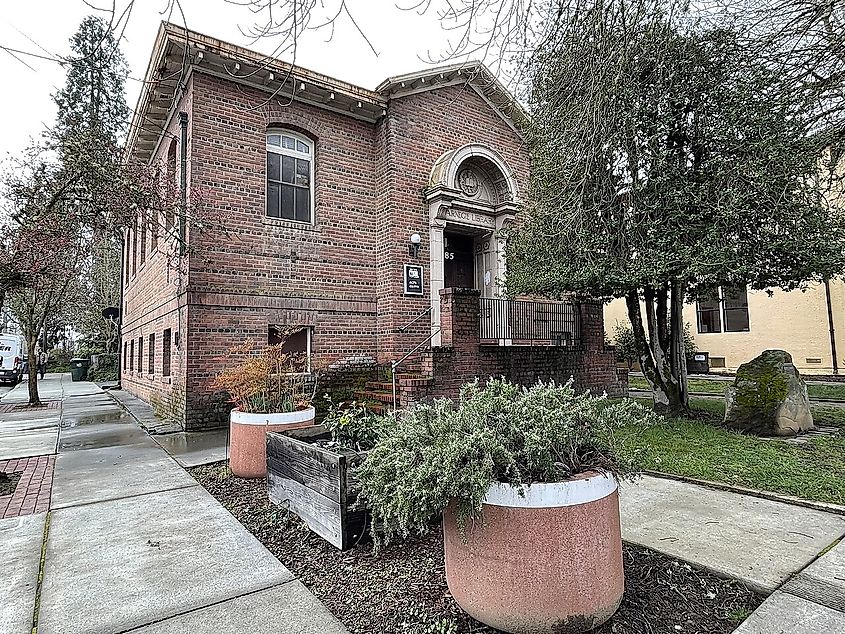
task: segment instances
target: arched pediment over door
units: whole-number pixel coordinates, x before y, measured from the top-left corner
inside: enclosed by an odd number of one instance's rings
[[[449,189],[459,197],[471,201],[496,207],[507,204],[515,204],[518,196],[517,182],[512,171],[498,152],[482,144],[469,144],[442,154],[435,163],[430,174],[429,189]]]

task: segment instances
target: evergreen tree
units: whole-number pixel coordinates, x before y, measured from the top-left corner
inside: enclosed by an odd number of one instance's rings
[[[128,74],[126,61],[107,22],[95,16],[88,16],[82,22],[70,42],[72,54],[66,61],[67,75],[65,86],[54,95],[53,99],[58,109],[56,128],[59,136],[84,132],[94,132],[99,136],[116,144],[121,141],[127,127],[129,110],[125,98],[125,78]]]
[[[87,16],[70,41],[72,53],[68,61],[66,84],[52,97],[58,108],[55,139],[65,168],[80,175],[79,187],[93,194],[101,189],[102,171],[89,169],[92,159],[95,166],[122,160],[120,144],[127,128],[129,111],[125,98],[126,61],[107,22],[95,16]],[[73,321],[83,339],[106,352],[115,351],[116,339],[113,322],[102,317],[102,310],[117,305],[120,292],[120,269],[122,249],[119,224],[113,219],[101,216],[102,210],[93,210],[96,220],[90,225],[92,245],[81,265],[78,289],[86,293],[91,301],[82,304]],[[112,171],[113,165],[103,165],[106,171]]]
[[[822,279],[845,271],[845,215],[822,185],[818,170],[825,145],[815,128],[814,105],[804,94],[784,89],[779,74],[729,29],[705,27],[659,0],[597,0],[565,9],[557,33],[540,47],[533,57],[530,101],[532,169],[527,223],[512,235],[508,245],[508,291],[515,293],[540,293],[557,298],[571,292],[603,298],[625,297],[641,367],[654,390],[656,408],[671,414],[688,409],[682,311],[683,303],[706,295],[719,286],[795,289],[805,281]]]

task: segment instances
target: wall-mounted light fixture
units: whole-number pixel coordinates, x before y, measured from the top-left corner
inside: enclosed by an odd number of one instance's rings
[[[414,233],[410,236],[409,251],[409,257],[417,257],[419,250],[421,242],[421,237],[419,233]]]

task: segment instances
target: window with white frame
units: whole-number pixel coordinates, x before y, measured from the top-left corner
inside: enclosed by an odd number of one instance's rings
[[[291,356],[292,363],[296,371],[310,373],[311,371],[313,329],[309,327],[297,327],[274,325],[268,325],[268,345],[281,345],[284,353]]]
[[[697,302],[697,312],[698,332],[702,334],[713,333],[726,332],[746,332],[750,330],[747,291],[745,287],[719,287],[711,298],[702,299]]]
[[[267,167],[266,217],[310,223],[312,219],[313,207],[313,142],[300,134],[282,130],[269,130],[266,137]]]

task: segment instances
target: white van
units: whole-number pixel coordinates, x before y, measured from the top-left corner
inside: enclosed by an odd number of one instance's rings
[[[0,383],[10,383],[14,385],[20,382],[23,374],[23,361],[25,345],[23,338],[19,335],[7,334],[0,334]]]

